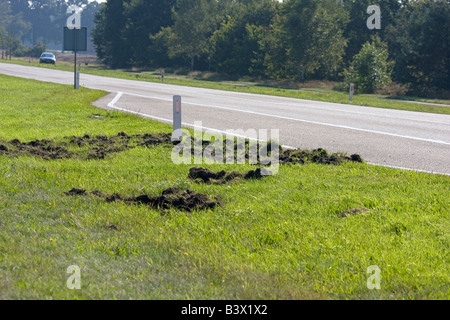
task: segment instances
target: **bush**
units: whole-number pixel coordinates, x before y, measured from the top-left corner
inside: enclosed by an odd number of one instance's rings
[[[46,45],[42,43],[38,43],[38,44],[30,48],[29,47],[29,52],[28,56],[35,58],[39,58],[42,53],[42,52],[46,51]]]
[[[26,57],[39,58],[42,52],[46,51],[46,47],[44,43],[40,43],[32,47],[28,47],[24,45],[20,42],[17,42],[13,50],[13,55],[17,57]]]
[[[372,93],[376,90],[382,88],[391,82],[392,64],[388,60],[388,51],[386,45],[378,41],[372,43],[366,42],[358,54],[354,56],[350,66],[345,73],[345,78],[347,85],[350,83],[354,83],[357,91],[361,93]]]

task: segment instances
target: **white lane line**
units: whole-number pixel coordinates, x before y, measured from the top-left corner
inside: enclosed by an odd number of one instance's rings
[[[417,169],[402,167],[398,166],[394,166],[382,164],[371,163],[367,162],[367,164],[377,166],[387,167],[389,168],[405,170],[410,171],[428,173],[438,175],[443,175],[450,176],[450,173],[444,173],[432,171]]]
[[[203,107],[214,108],[229,111],[233,111],[263,116],[281,119],[306,123],[326,126],[339,128],[370,133],[391,136],[408,139],[446,145],[450,145],[450,142],[446,142],[441,140],[430,139],[398,134],[366,129],[358,128],[342,125],[333,124],[314,121],[306,120],[295,118],[283,116],[269,114],[246,110],[225,107],[213,105],[199,104],[200,103],[182,102],[185,104]],[[166,101],[172,101],[172,99],[151,97],[143,95],[125,93],[128,95],[147,98]]]
[[[354,115],[356,114],[365,116],[389,118],[392,119],[409,121],[429,123],[444,125],[449,125],[449,122],[442,122],[434,120],[417,119],[405,118],[400,118],[396,116],[391,116],[383,114],[378,114],[383,110],[388,110],[383,108],[377,108],[365,106],[360,106],[348,104],[336,103],[314,100],[297,99],[293,98],[278,96],[267,96],[270,97],[276,97],[285,99],[287,100],[282,102],[262,100],[250,99],[245,99],[247,101],[252,102],[269,103],[272,105],[277,105],[293,107],[299,107],[323,111],[327,111],[343,113],[348,113]],[[372,111],[377,113],[364,112],[353,110],[346,110],[326,107],[330,104],[332,104],[337,106],[346,108],[351,107],[371,108]],[[407,110],[393,109],[389,109],[392,111],[394,110],[398,112],[408,112]],[[240,97],[230,97],[242,101],[244,99]],[[211,94],[207,94],[210,95],[215,95]],[[314,103],[315,105],[311,104]]]
[[[115,105],[119,100],[122,96],[123,94],[122,92],[118,92],[114,98],[111,102],[109,102],[107,106],[111,108],[115,108]]]

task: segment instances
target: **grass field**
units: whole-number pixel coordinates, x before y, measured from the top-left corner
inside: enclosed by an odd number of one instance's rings
[[[139,146],[125,151],[108,154],[104,159],[65,159],[47,160],[37,156],[22,155],[13,157],[0,153],[0,299],[450,299],[450,293],[450,197],[450,177],[347,162],[340,165],[313,164],[282,166],[276,175],[256,180],[235,180],[225,184],[199,184],[187,178],[191,165],[174,165],[170,159],[172,145],[162,144],[149,147]],[[98,135],[115,136],[120,132],[131,134],[171,132],[171,126],[131,115],[94,108],[89,104],[106,93],[82,88],[76,92],[72,87],[21,79],[0,75],[0,146],[16,138],[23,142],[46,139],[66,142],[69,136]],[[144,205],[130,205],[124,202],[108,202],[91,194],[70,196],[64,194],[74,187],[111,194],[116,192],[126,196],[155,195],[170,187],[193,190],[221,200],[222,205],[213,209],[186,211],[170,209],[163,212]],[[368,267],[375,265],[381,269],[381,290],[367,289]],[[81,290],[69,290],[65,284],[71,275],[66,269],[72,265],[80,266]],[[215,171],[223,169],[245,172],[256,167],[248,165],[215,165],[202,165]],[[340,218],[341,211],[362,207],[370,210]]]
[[[163,83],[178,85],[251,93],[286,97],[347,104],[372,107],[443,114],[450,114],[450,100],[425,99],[410,97],[395,97],[387,95],[377,94],[356,94],[351,102],[349,102],[349,93],[335,91],[328,87],[319,86],[313,87],[307,84],[303,86],[296,84],[293,89],[291,85],[280,82],[261,83],[249,81],[228,81],[214,80],[206,80],[207,78],[201,76],[181,76],[167,73]],[[158,72],[152,71],[110,70],[98,65],[82,66],[82,73],[133,80],[153,82],[162,82]],[[58,65],[48,65],[20,60],[0,60],[4,62],[69,71],[73,72],[73,64],[64,61],[56,63]],[[406,99],[413,100],[422,103],[415,103],[404,101]],[[448,106],[433,105],[432,103],[439,104],[447,104]]]

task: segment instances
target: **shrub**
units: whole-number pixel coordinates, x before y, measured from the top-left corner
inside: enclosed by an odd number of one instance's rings
[[[380,89],[382,88],[391,82],[392,64],[388,60],[388,51],[386,45],[378,41],[372,43],[366,42],[358,54],[354,56],[350,66],[345,73],[346,84],[354,83],[357,91],[361,93],[373,93],[376,89]]]

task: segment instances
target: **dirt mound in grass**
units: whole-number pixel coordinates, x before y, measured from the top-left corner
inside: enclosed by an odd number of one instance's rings
[[[87,190],[74,188],[69,191],[64,193],[66,195],[70,196],[81,195],[85,195]]]
[[[357,154],[349,155],[342,153],[334,153],[330,154],[327,150],[320,148],[312,150],[298,149],[284,149],[279,144],[271,142],[252,141],[239,139],[226,139],[219,141],[215,145],[210,141],[191,139],[191,154],[195,156],[195,148],[201,149],[201,154],[219,162],[226,163],[226,158],[232,158],[235,164],[240,162],[238,161],[244,159],[247,164],[251,158],[254,163],[253,164],[262,166],[271,165],[271,157],[273,154],[273,148],[278,148],[278,154],[279,164],[298,164],[313,163],[329,165],[338,165],[344,162],[363,162],[362,158]]]
[[[68,150],[61,145],[51,140],[36,140],[28,142],[22,142],[17,139],[13,139],[8,142],[4,141],[0,141],[0,155],[16,156],[25,155],[35,156],[44,159],[48,160],[63,159],[70,158],[74,156],[73,152]]]
[[[359,207],[357,208],[353,208],[340,212],[339,217],[346,217],[351,215],[355,215],[360,213],[369,211],[369,209],[365,207]]]
[[[96,159],[105,159],[108,154],[117,153],[125,151],[139,146],[150,147],[161,144],[171,143],[171,134],[165,133],[131,135],[121,132],[116,135],[110,136],[99,135],[95,136],[88,135],[64,137],[64,141],[44,140],[36,140],[28,142],[22,142],[18,139],[14,139],[9,141],[0,141],[0,155],[4,155],[13,157],[22,156],[35,156],[47,160],[65,159],[74,158],[83,160]]]
[[[63,141],[45,140],[36,140],[28,142],[22,142],[17,139],[6,141],[0,140],[0,154],[13,157],[22,155],[33,156],[48,160],[75,158],[80,160],[99,159],[104,159],[110,154],[122,152],[139,146],[150,147],[162,144],[173,145],[180,142],[172,142],[172,133],[161,133],[129,135],[124,132],[120,132],[116,135],[111,136],[99,135],[93,136],[89,135],[64,137]],[[278,148],[279,164],[300,164],[311,163],[338,165],[344,161],[363,162],[360,156],[356,154],[349,156],[342,153],[329,154],[325,149],[305,150],[300,149],[286,150],[276,144],[269,142],[251,142],[247,139],[225,139],[214,148],[211,141],[191,139],[191,151],[193,156],[198,145],[203,155],[212,157],[216,160],[227,162],[227,158],[232,158],[235,163],[242,163],[243,158],[247,164],[250,158],[256,162],[251,164],[263,166],[270,165],[270,157],[274,148]],[[232,178],[225,173],[224,177],[211,177],[208,179],[215,179]],[[220,152],[223,159],[216,159],[216,152]]]
[[[363,162],[362,158],[356,154],[349,156],[345,154],[341,153],[337,153],[329,154],[326,149],[318,148],[320,149],[308,150],[297,149],[291,150],[284,150],[280,155],[280,164],[298,164],[313,163],[331,165],[338,165],[343,162],[347,161],[354,162]]]
[[[162,194],[158,196],[141,195],[136,197],[126,197],[117,193],[111,194],[106,194],[100,191],[93,191],[91,194],[101,198],[108,202],[114,202],[121,201],[130,204],[137,204],[146,205],[152,208],[163,210],[167,210],[171,208],[184,211],[190,211],[208,209],[213,209],[216,207],[222,205],[220,199],[210,200],[208,196],[204,194],[199,194],[192,190],[182,190],[178,188],[169,188],[162,191]],[[87,195],[86,190],[74,188],[64,194],[71,196],[78,195]]]
[[[197,182],[211,184],[209,183],[219,184],[223,184],[235,179],[260,179],[265,176],[273,174],[270,170],[263,168],[258,168],[255,170],[248,171],[246,174],[233,171],[229,172],[223,170],[218,172],[214,172],[210,170],[205,168],[194,167],[189,170],[188,177],[197,181]]]

